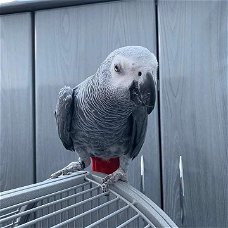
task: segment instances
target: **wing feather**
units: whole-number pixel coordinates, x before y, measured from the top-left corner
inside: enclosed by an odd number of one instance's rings
[[[134,159],[139,153],[145,140],[145,138],[147,127],[148,118],[147,109],[145,108],[139,108],[133,112],[131,116],[132,120],[132,138],[131,143],[132,147],[130,151],[130,158]]]
[[[72,139],[70,134],[71,130],[72,122],[72,117],[74,110],[74,89],[65,86],[65,87],[60,90],[59,95],[59,96],[56,107],[55,116],[58,130],[58,134],[64,146],[67,150],[71,150],[74,151],[74,148]]]

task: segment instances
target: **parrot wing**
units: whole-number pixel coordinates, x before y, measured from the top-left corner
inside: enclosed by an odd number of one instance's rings
[[[76,90],[66,86],[60,90],[56,108],[55,115],[58,130],[58,134],[64,146],[67,150],[71,150],[74,151],[74,147],[72,139],[70,134],[71,130],[72,118],[74,110],[74,91]]]
[[[132,126],[131,148],[130,153],[130,158],[134,159],[139,153],[141,149],[144,142],[147,128],[148,116],[147,112],[147,108],[144,108],[140,107],[133,112],[131,116]]]

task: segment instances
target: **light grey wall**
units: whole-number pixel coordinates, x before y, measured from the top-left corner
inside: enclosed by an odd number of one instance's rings
[[[38,180],[44,180],[49,177],[51,173],[66,166],[68,163],[77,159],[74,153],[66,150],[62,145],[58,137],[53,112],[54,111],[59,90],[65,85],[75,86],[89,76],[95,73],[99,65],[111,51],[122,46],[131,45],[141,45],[146,47],[156,54],[155,10],[155,6],[153,1],[125,1],[121,2],[112,2],[81,6],[52,10],[48,10],[37,12],[35,16],[36,25],[36,133],[37,175]],[[159,155],[158,128],[158,111],[156,106],[155,110],[150,116],[146,141],[141,154],[143,154],[145,159],[145,193],[160,206],[160,178]],[[129,177],[130,183],[140,190],[140,156],[130,164]]]
[[[228,227],[228,137],[227,133],[228,119],[228,33],[228,1],[159,1],[158,8],[159,38],[159,50],[161,89],[161,122],[163,169],[164,205],[164,209],[178,225],[182,226],[181,219],[179,168],[179,156],[182,155],[183,160],[184,182],[185,186],[184,207],[185,216],[183,226],[188,227]]]
[[[8,15],[0,16],[0,101],[0,191],[6,190],[33,183],[33,131],[32,108],[32,54],[31,50],[32,46],[31,33],[31,17],[30,13],[24,13],[22,14]]]

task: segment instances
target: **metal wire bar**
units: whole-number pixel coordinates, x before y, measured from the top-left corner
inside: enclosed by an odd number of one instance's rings
[[[65,201],[67,206],[69,206],[70,205],[69,200],[70,199],[66,199],[66,201]],[[70,197],[69,196],[69,192],[66,192],[66,196],[68,196],[66,198]],[[67,214],[67,218],[69,218],[69,211],[67,211],[66,214]]]
[[[115,226],[117,226],[118,222],[118,218],[119,216],[117,214],[115,221]],[[118,210],[119,206],[119,201],[117,201],[116,203],[116,207]]]
[[[103,208],[103,207],[108,205],[120,199],[118,197],[108,202],[102,204],[87,211],[82,213],[79,215],[72,218],[57,225],[52,227],[53,228],[57,228],[62,227],[62,226],[74,221],[81,217],[85,216],[85,215],[97,210]],[[102,194],[106,194],[108,193],[104,193]]]
[[[90,214],[89,218],[89,222],[92,223],[92,214]],[[90,208],[92,208],[92,201],[90,201]],[[92,182],[90,182],[90,188],[92,188]],[[90,199],[92,196],[92,192],[90,192]]]
[[[74,216],[76,216],[76,208],[74,208]],[[76,204],[77,203],[77,199],[75,197],[74,204]],[[74,194],[78,191],[74,190]],[[74,227],[76,227],[76,224],[74,222]],[[98,194],[97,193],[97,195],[98,195]]]
[[[37,207],[20,213],[14,215],[3,219],[1,221],[0,219],[0,224],[9,220],[14,219],[27,214],[33,212],[37,211],[41,209],[43,209],[50,206],[61,202],[61,203],[65,201],[66,199],[70,199],[83,194],[97,189],[98,188],[100,187],[98,186],[95,187],[91,189],[86,190],[82,192],[80,192],[76,194],[63,198],[59,199],[60,200],[53,201],[49,203],[45,204],[42,203],[43,205]]]
[[[44,220],[61,213],[68,210],[72,209],[78,206],[91,200],[95,199],[104,195],[105,195],[105,193],[101,193],[101,194],[95,196],[91,198],[87,199],[83,201],[81,201],[78,203],[61,209],[57,211],[51,213],[47,215],[45,215],[42,217],[40,217],[29,222],[20,226],[17,227],[24,227],[35,224],[36,223],[40,221]]]
[[[97,215],[97,219],[99,219],[100,215],[100,211],[98,209],[96,215]],[[97,201],[97,205],[100,205],[100,198],[98,198]],[[97,195],[99,192],[99,188],[97,191]],[[118,201],[117,200],[117,202],[118,202]]]
[[[84,185],[87,185],[91,182],[85,182],[85,183],[65,189],[52,193],[30,200],[14,205],[11,206],[6,208],[0,209],[0,213],[2,213],[8,210],[12,209],[16,207],[20,207],[31,203],[36,202],[45,198],[53,196],[64,192],[69,191],[73,189],[76,189]]]
[[[60,213],[60,223],[62,220],[62,213]],[[60,195],[61,200],[62,199],[63,197],[62,196],[62,192]],[[62,208],[63,208],[62,205],[62,201],[61,201],[60,206]]]
[[[83,213],[85,210],[85,206],[84,208],[85,205],[83,203],[82,207]],[[83,216],[82,223],[82,224],[84,228],[84,224],[85,222],[84,217]],[[83,202],[85,198],[84,197],[84,193],[82,196],[82,200]],[[82,191],[84,191],[84,187],[82,187]]]
[[[50,209],[49,211],[50,207],[47,207],[47,214],[51,213],[50,212]],[[50,203],[50,198],[49,199],[48,197],[47,202]],[[48,226],[49,228],[49,218],[47,221]]]
[[[95,226],[105,221],[106,220],[107,220],[117,214],[118,214],[126,209],[130,207],[130,205],[127,205],[122,208],[108,215],[93,223],[86,227],[86,228],[90,228]]]
[[[16,225],[17,225],[17,222],[13,223],[7,225],[1,228],[6,228],[11,227],[11,228]]]
[[[151,227],[149,223],[148,225],[147,225],[143,228],[147,228]]]
[[[123,223],[117,227],[115,228],[121,228],[125,226],[133,221],[141,215],[138,214],[134,216]]]
[[[3,215],[1,217],[0,215],[0,220],[4,218],[12,215],[19,212],[19,209],[18,209],[14,211]]]

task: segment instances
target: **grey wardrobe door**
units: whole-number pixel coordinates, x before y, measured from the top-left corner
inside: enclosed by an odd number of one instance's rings
[[[33,183],[33,131],[32,108],[32,66],[31,21],[31,16],[28,12],[21,14],[0,16],[0,91],[0,175],[0,191],[6,190]]]
[[[161,123],[163,170],[164,204],[164,209],[178,225],[186,227],[228,227],[228,221],[228,137],[227,133],[228,119],[228,33],[228,1],[158,1],[159,38],[160,48],[159,54],[161,87]],[[182,154],[184,181],[184,197],[183,204],[180,190],[179,167],[179,158]],[[182,217],[183,225],[181,221],[181,213],[185,213]]]
[[[114,2],[84,5],[76,7],[64,8],[37,12],[35,17],[36,21],[36,109],[37,113],[36,117],[37,131],[36,137],[37,147],[37,176],[38,180],[43,180],[49,177],[51,173],[61,168],[77,158],[74,153],[66,150],[62,145],[58,136],[53,113],[56,103],[59,90],[65,85],[75,86],[89,76],[95,73],[100,64],[110,52],[119,47],[127,45],[143,45],[156,54],[155,11],[154,1],[124,1],[122,2]],[[159,162],[157,107],[150,116],[149,124],[146,141],[142,151],[145,158],[145,182],[146,194],[150,197],[158,204],[160,204],[160,185]],[[132,162],[129,172],[129,178],[131,183],[138,188],[140,187],[140,156]]]

